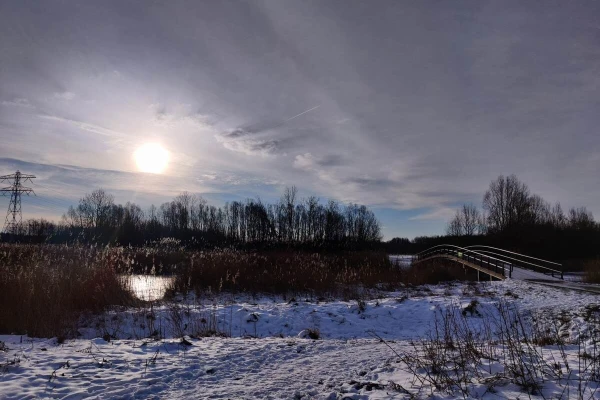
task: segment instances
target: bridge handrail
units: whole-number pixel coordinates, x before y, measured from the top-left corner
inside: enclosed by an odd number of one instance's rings
[[[455,253],[461,259],[463,255],[469,258],[477,259],[477,255],[482,264],[487,263],[489,267],[493,266],[497,273],[500,269],[503,276],[506,276],[506,261],[498,258],[494,257],[472,250],[454,245],[447,244],[437,245],[416,254],[417,259],[423,258],[423,256],[442,251],[446,249],[451,253]],[[509,276],[512,276],[512,265],[508,262]],[[495,266],[494,264],[490,261],[495,261]],[[498,264],[502,262],[502,267]],[[439,248],[442,249],[435,250]]]
[[[459,249],[465,249],[463,248],[455,245],[447,244],[442,244],[438,245],[431,247],[416,254],[416,256],[418,256],[423,253],[429,252],[434,249],[440,247],[453,247]]]
[[[562,264],[530,256],[523,254],[510,251],[507,250],[494,247],[485,245],[470,245],[472,246],[467,246],[464,248],[469,248],[480,247],[493,249],[499,251],[516,255],[531,259],[532,259],[559,266],[563,267],[562,266]]]
[[[519,263],[530,265],[534,267],[535,267],[547,270],[561,275],[562,271],[546,267],[542,265],[536,264],[526,261],[515,258],[502,254],[500,254],[493,252],[485,250],[479,250],[479,252],[492,254],[501,257],[515,261]],[[519,253],[515,253],[513,254],[517,254]],[[473,246],[468,246],[471,247]]]
[[[514,252],[489,246],[479,245],[475,245],[464,247],[448,244],[440,244],[427,249],[420,252],[415,255],[417,259],[421,259],[425,255],[439,252],[445,249],[450,253],[460,253],[461,251],[469,257],[479,256],[480,262],[484,262],[483,258],[486,257],[486,263],[491,266],[493,264],[488,260],[495,260],[496,262],[495,268],[498,269],[498,261],[504,264],[508,263],[509,271],[509,276],[512,276],[513,264],[505,259],[509,259],[518,262],[514,265],[521,266],[518,264],[525,264],[548,271],[550,272],[539,271],[542,273],[551,273],[553,277],[555,273],[560,275],[561,279],[564,279],[563,271],[558,270],[508,256],[507,255],[481,249],[477,250],[473,250],[473,248],[481,247],[488,248],[531,259],[556,265],[562,266],[561,264],[537,258]],[[502,266],[502,272],[505,276],[505,266]],[[504,259],[490,256],[489,254],[499,257],[503,257]]]
[[[471,250],[467,248],[461,247],[454,245],[447,244],[443,244],[441,245],[437,245],[416,254],[416,255],[418,259],[420,255],[424,253],[431,253],[431,249],[432,250],[439,247],[452,247],[458,250],[462,250],[464,253],[468,253],[477,255],[500,261],[504,261],[505,260],[498,259],[481,253],[475,250]]]
[[[469,250],[464,248],[456,247],[459,250],[467,250],[463,252],[463,253],[471,255],[477,255],[481,257],[485,257],[487,259],[498,261],[505,263],[507,263],[506,261],[501,259],[490,256],[479,252],[469,251]]]

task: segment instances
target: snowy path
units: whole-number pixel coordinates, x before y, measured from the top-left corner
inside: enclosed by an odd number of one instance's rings
[[[540,273],[515,267],[512,274],[512,279],[527,281],[530,281],[550,287],[558,289],[568,290],[572,290],[600,295],[600,285],[594,284],[588,284],[580,281],[568,280],[562,280],[557,277],[553,277],[550,275]]]
[[[378,378],[372,372],[393,356],[387,347],[373,340],[329,341],[315,341],[304,339],[236,339],[207,338],[200,340],[192,340],[192,346],[183,346],[176,342],[150,342],[141,348],[139,341],[115,341],[108,343],[100,339],[89,341],[76,341],[59,347],[44,341],[22,344],[6,342],[9,348],[21,348],[21,365],[9,368],[3,375],[1,399],[53,398],[71,399],[78,398],[111,398],[134,399],[159,398],[199,398],[203,399],[232,398],[289,398],[305,396],[324,398],[333,397],[353,380]]]
[[[46,398],[69,399],[168,399],[207,398],[227,399],[334,399],[351,398],[362,399],[407,398],[402,393],[381,387],[376,390],[356,389],[351,382],[373,382],[385,386],[390,378],[408,388],[409,376],[396,365],[391,349],[370,337],[371,330],[393,342],[398,351],[408,345],[408,340],[424,337],[439,311],[452,306],[465,306],[476,298],[481,313],[492,312],[499,300],[509,302],[523,312],[535,314],[539,322],[562,320],[561,335],[570,340],[576,336],[593,311],[600,309],[600,296],[553,288],[524,281],[506,280],[478,284],[452,283],[414,288],[392,293],[382,293],[383,298],[366,301],[361,311],[355,301],[291,302],[264,297],[215,307],[207,303],[207,310],[215,310],[218,320],[228,320],[231,310],[235,311],[232,333],[254,332],[260,339],[230,338],[205,338],[191,341],[193,346],[182,346],[167,329],[163,341],[130,338],[133,333],[134,317],[141,314],[144,320],[148,310],[135,310],[102,316],[106,323],[122,324],[118,340],[105,341],[99,338],[106,327],[100,323],[98,330],[91,325],[81,330],[84,336],[58,345],[55,339],[32,339],[15,335],[1,336],[0,351],[0,399],[29,399]],[[167,326],[171,312],[168,304],[154,308],[155,321]],[[321,340],[301,339],[303,330],[312,326],[320,330]],[[194,310],[188,317],[195,320],[204,315],[202,310]],[[481,324],[481,318],[471,317],[471,324]],[[249,315],[258,315],[258,322],[250,322]],[[520,393],[510,394],[504,391],[505,398],[514,398]]]
[[[517,267],[514,266],[511,279],[526,280],[544,280],[562,282],[558,277],[553,277],[550,275],[537,272]],[[508,275],[508,270],[506,270],[506,274]]]

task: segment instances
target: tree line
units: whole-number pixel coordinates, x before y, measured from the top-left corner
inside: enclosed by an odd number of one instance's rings
[[[333,200],[324,203],[315,196],[299,199],[297,189],[289,186],[284,192],[279,201],[273,204],[263,203],[260,199],[228,202],[222,207],[211,206],[200,196],[185,191],[172,200],[157,207],[153,205],[146,211],[134,203],[116,204],[112,195],[101,189],[85,195],[76,206],[71,206],[58,224],[43,220],[29,220],[20,225],[15,235],[26,236],[46,241],[61,242],[112,243],[122,245],[139,245],[157,242],[164,238],[173,238],[198,247],[217,246],[235,246],[300,245],[338,248],[365,248],[381,241],[381,226],[373,212],[363,205],[351,204],[343,205]]]
[[[390,252],[403,252],[414,253],[438,244],[447,243],[461,246],[479,244],[488,245],[553,259],[564,260],[591,258],[600,256],[600,225],[586,207],[574,207],[565,212],[560,203],[551,204],[538,195],[531,192],[528,186],[513,175],[501,176],[491,182],[482,199],[481,208],[473,204],[463,204],[448,223],[445,236],[418,237],[413,240],[395,238],[385,244]]]

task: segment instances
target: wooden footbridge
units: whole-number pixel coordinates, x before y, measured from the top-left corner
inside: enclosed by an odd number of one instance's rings
[[[443,244],[428,249],[414,256],[412,261],[413,265],[429,260],[440,259],[451,260],[478,271],[487,275],[491,278],[502,279],[511,278],[515,279],[554,280],[564,280],[563,268],[561,264],[494,247],[480,245],[461,247]]]

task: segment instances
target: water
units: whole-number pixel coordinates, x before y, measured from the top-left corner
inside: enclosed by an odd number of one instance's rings
[[[390,255],[389,257],[392,262],[393,263],[402,269],[406,269],[410,267],[413,257],[412,255]]]
[[[122,276],[125,283],[131,290],[135,296],[139,299],[147,301],[153,301],[162,299],[174,280],[174,276],[165,276],[143,275],[126,275]]]

